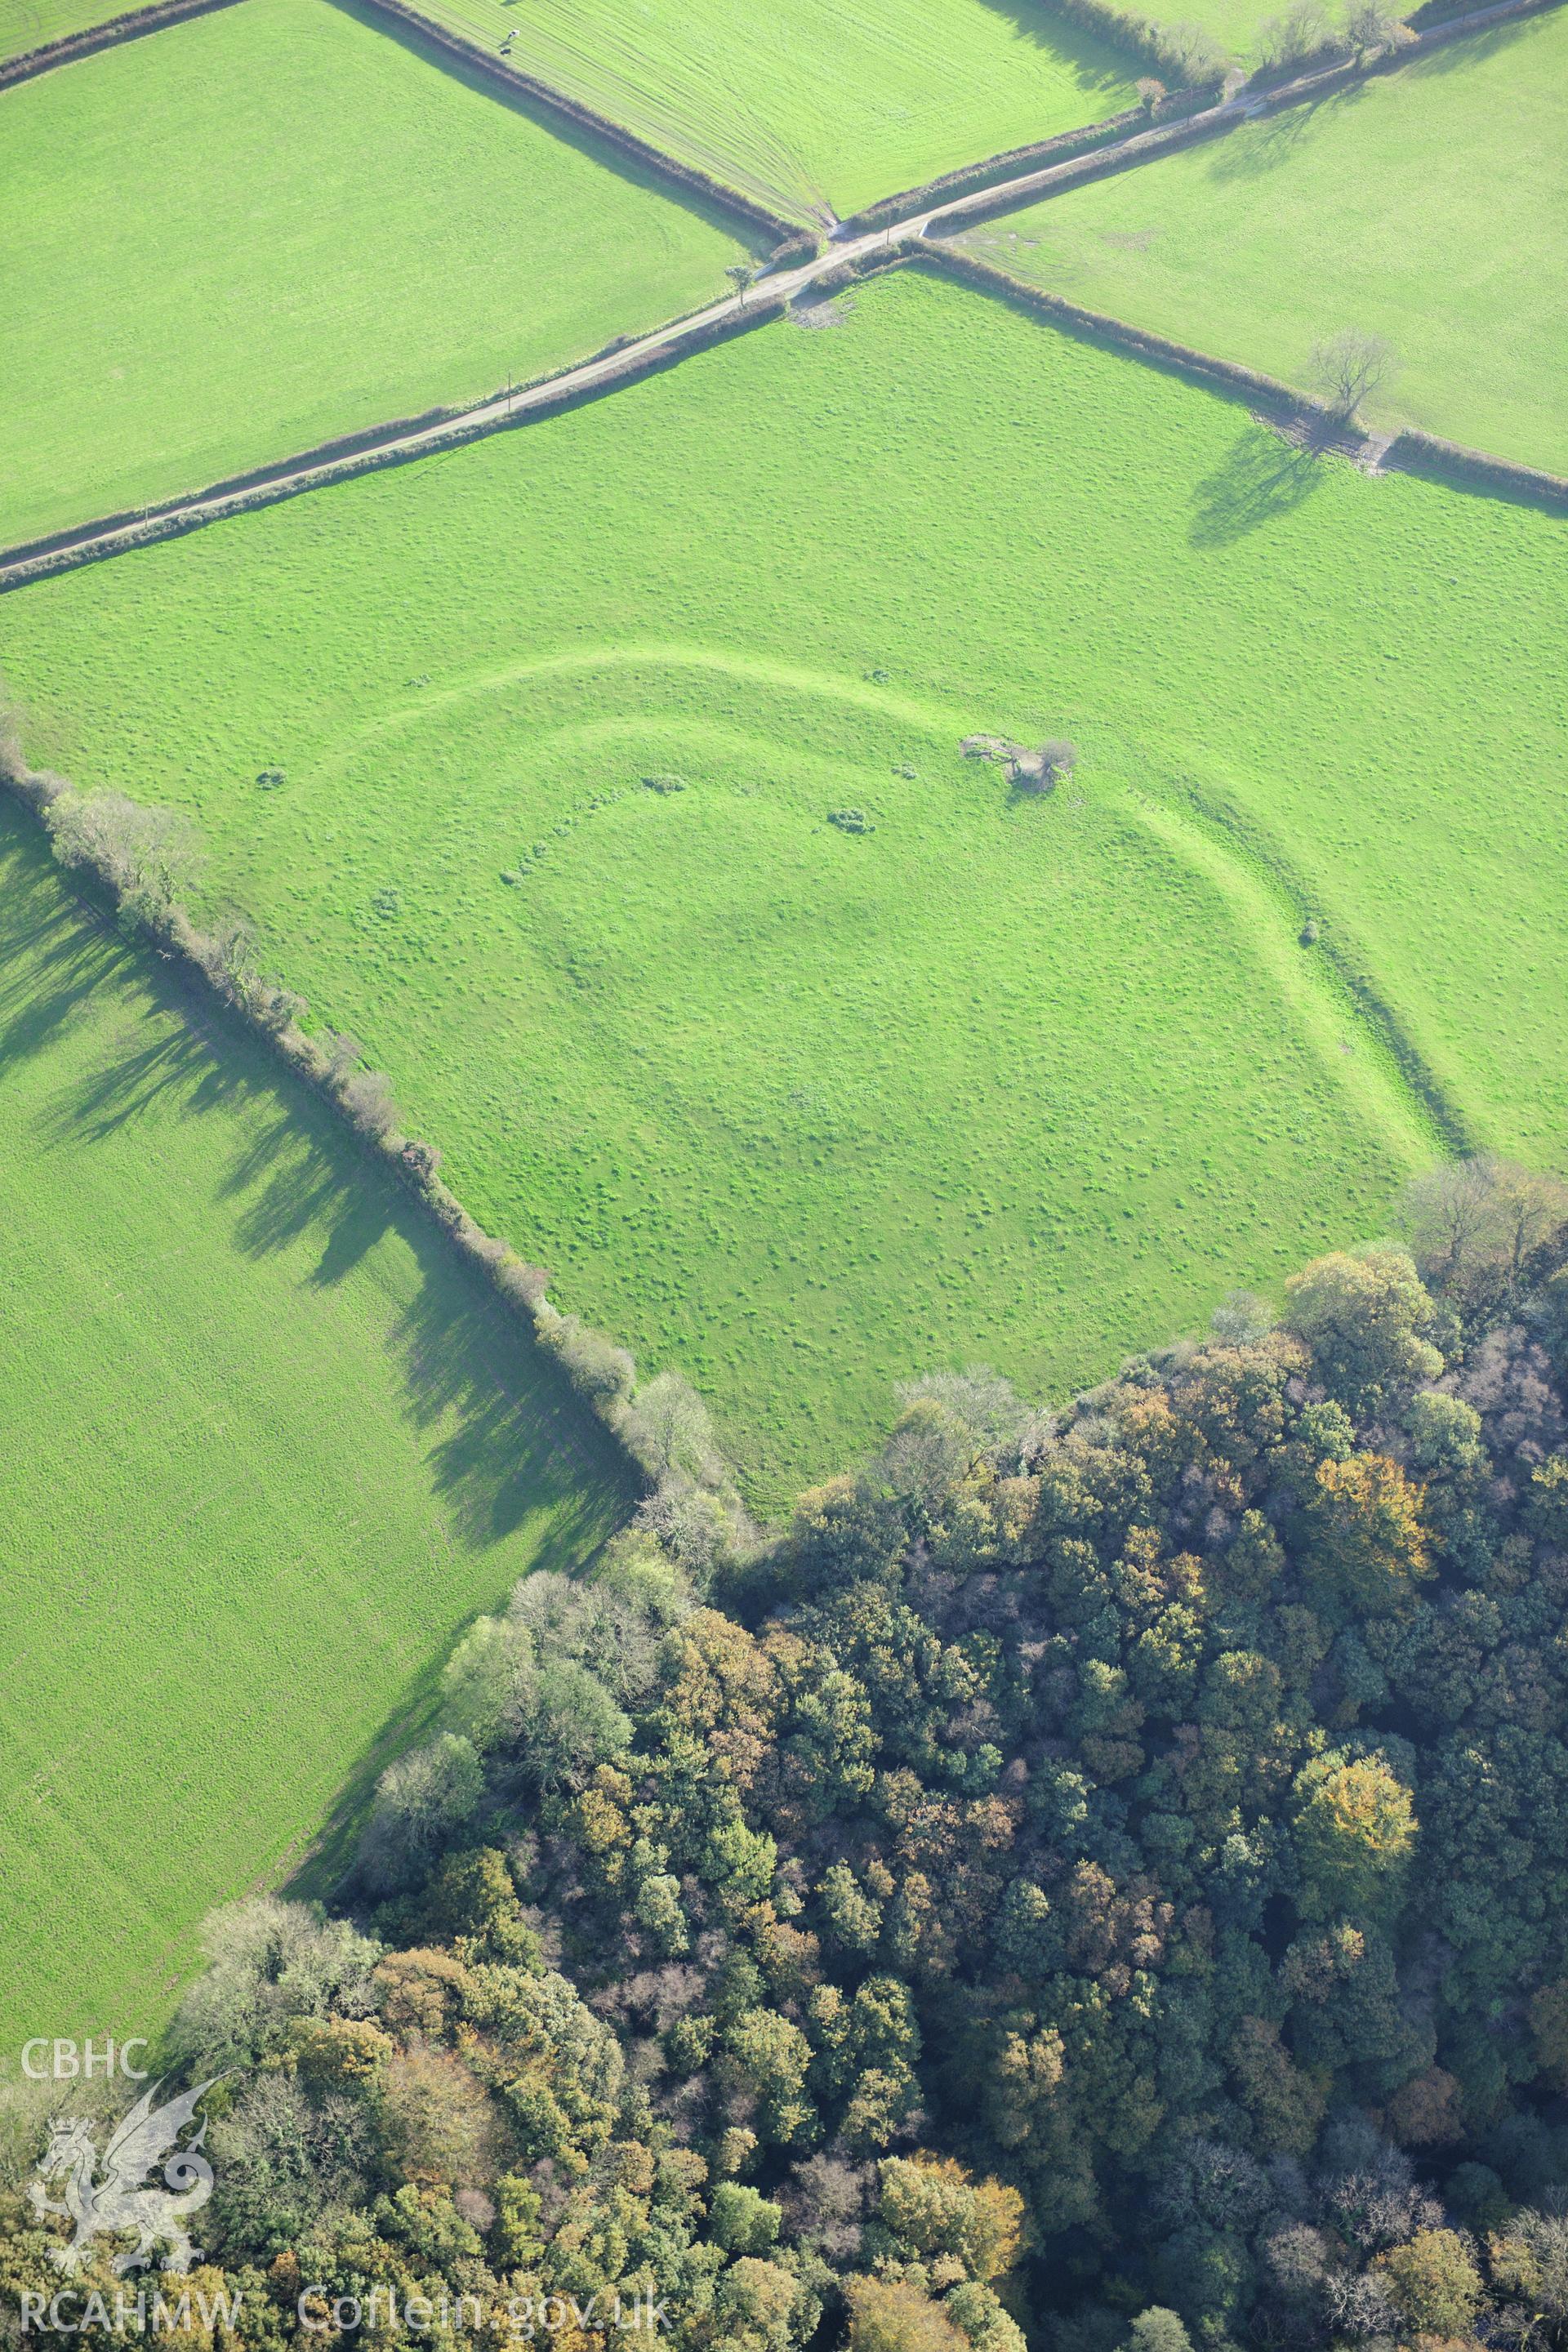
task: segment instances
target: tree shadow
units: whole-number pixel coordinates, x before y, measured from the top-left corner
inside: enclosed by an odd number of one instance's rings
[[[1189,543],[1201,549],[1226,546],[1293,511],[1321,487],[1322,467],[1309,450],[1292,446],[1263,425],[1252,424],[1234,445],[1221,466],[1199,482],[1194,494],[1194,513],[1189,531]]]
[[[401,1246],[388,1268],[401,1306],[382,1327],[410,1443],[455,1551],[472,1557],[467,1589],[495,1607],[518,1572],[542,1568],[578,1571],[629,1517],[640,1488],[627,1458],[570,1388],[562,1370],[396,1178],[249,1030],[180,971],[104,927],[92,908],[74,899],[28,820],[0,808],[0,1020],[35,1053],[94,992],[108,992],[108,1047],[51,1102],[45,1127],[90,1150],[157,1104],[161,1133],[226,1111],[215,1197],[189,1204],[191,1220],[214,1219],[223,1238],[258,1258],[322,1234],[322,1247],[297,1280],[315,1287],[336,1283],[388,1235]],[[380,1771],[427,1726],[448,1651],[473,1612],[471,1601],[434,1630],[429,1657],[396,1689],[378,1735],[347,1769],[321,1833],[300,1858],[289,1891],[328,1895],[343,1878]],[[487,1566],[497,1545],[525,1530],[507,1562]]]
[[[523,1573],[577,1573],[627,1520],[638,1492],[629,1466],[602,1426],[587,1418],[555,1367],[493,1300],[439,1279],[422,1284],[397,1332],[414,1420],[421,1428],[444,1428],[426,1458],[459,1539],[477,1551],[492,1548],[542,1509],[550,1516]],[[378,1732],[345,1776],[320,1828],[283,1889],[300,1899],[331,1899],[349,1876],[377,1780],[390,1761],[433,1729],[445,1660],[474,1612],[464,1612],[451,1624],[391,1706]]]
[[[633,1507],[638,1488],[627,1460],[518,1317],[506,1307],[387,1165],[195,978],[108,929],[99,935],[95,910],[73,899],[24,815],[0,810],[0,1046],[11,1032],[36,1053],[97,989],[111,989],[121,1026],[106,1051],[62,1088],[44,1120],[46,1141],[100,1143],[161,1103],[193,1121],[226,1108],[235,1147],[216,1180],[213,1205],[231,1211],[225,1236],[247,1257],[261,1259],[306,1243],[315,1260],[300,1278],[313,1288],[333,1287],[391,1236],[413,1262],[412,1295],[387,1336],[412,1428],[429,1436],[426,1470],[461,1541],[483,1549],[513,1533],[531,1513],[549,1513],[558,1543],[581,1553],[603,1539]],[[31,968],[40,961],[61,980],[41,989]]]
[[[291,1247],[314,1232],[324,1232],[323,1245],[309,1278],[313,1288],[331,1288],[350,1274],[393,1228],[399,1204],[391,1198],[386,1174],[364,1162],[365,1183],[346,1175],[340,1154],[357,1156],[351,1137],[332,1137],[328,1150],[303,1128],[299,1112],[277,1101],[266,1124],[226,1174],[218,1197],[243,1203],[233,1228],[237,1247],[258,1260]]]
[[[1310,136],[1321,118],[1335,110],[1360,102],[1367,84],[1358,80],[1318,96],[1295,102],[1253,123],[1245,123],[1213,142],[1207,176],[1219,183],[1259,178],[1289,163]]]
[[[606,1484],[613,1489],[620,1510],[629,1510],[638,1490],[629,1466],[600,1423],[587,1417],[532,1336],[490,1297],[426,1280],[402,1315],[395,1337],[413,1418],[423,1430],[440,1431],[428,1456],[435,1484],[466,1541],[487,1546],[514,1532],[531,1512],[546,1504],[569,1538],[603,1540],[596,1529]]]
[[[143,1113],[164,1094],[178,1093],[186,1110],[195,1114],[253,1090],[246,1079],[216,1059],[205,1042],[182,1026],[172,1025],[153,1014],[146,1022],[153,1032],[107,1060],[57,1108],[49,1124],[55,1141],[83,1133],[99,1141]]]
[[[296,1864],[280,1891],[293,1899],[330,1901],[341,1894],[353,1868],[356,1851],[374,1798],[376,1781],[391,1761],[433,1731],[437,1719],[442,1672],[453,1648],[475,1612],[469,1612],[455,1619],[426,1663],[409,1679],[385,1716],[380,1729],[342,1779],[320,1829]],[[625,1521],[624,1508],[606,1515],[603,1504],[592,1507],[581,1495],[574,1504],[559,1514],[525,1572],[576,1573]],[[500,1608],[507,1595],[498,1591],[492,1605]]]
[[[73,1014],[114,967],[117,943],[111,937],[95,938],[79,908],[71,905],[38,845],[29,820],[15,806],[0,803],[0,1085],[4,1082],[7,1066],[44,1052],[69,1024]]]
[[[0,949],[0,963],[5,961],[11,945],[25,946],[31,960],[58,967],[58,976],[51,985],[0,986],[0,1084],[4,1083],[7,1066],[47,1050],[69,1024],[78,1007],[90,995],[101,973],[96,958],[81,953],[79,946],[64,938],[58,942],[24,941],[10,933]]]

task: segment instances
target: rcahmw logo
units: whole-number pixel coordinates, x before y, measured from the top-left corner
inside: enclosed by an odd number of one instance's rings
[[[214,2077],[156,2105],[160,2084],[152,2084],[119,2121],[106,2127],[79,2114],[58,2113],[50,2119],[48,2141],[26,2193],[38,2216],[73,2224],[69,2239],[49,2245],[48,2259],[59,2272],[74,2277],[100,2238],[131,2240],[111,2263],[115,2276],[150,2268],[162,2247],[161,2270],[181,2274],[201,2257],[185,2224],[211,2195],[215,2175],[202,2150],[207,2123],[198,2116],[199,2104],[219,2077]],[[22,2294],[23,2331],[81,2332],[94,2328],[174,2329],[191,2307],[188,2290],[173,2308],[163,2295],[115,2296],[112,2313],[102,2295]],[[27,2044],[23,2065],[35,2080],[48,2075],[27,2063],[34,2053],[54,2051],[56,2078],[71,2079],[79,2070],[73,2043],[37,2042]],[[135,2041],[121,2047],[121,2070],[141,2079],[142,2071],[125,2063]],[[105,2127],[109,2136],[100,2156],[97,2134]],[[113,2070],[114,2044],[110,2043],[106,2071]]]
[[[242,2306],[242,2293],[220,2291],[210,2294],[186,2287],[173,2303],[161,2293],[140,2289],[132,2299],[122,2288],[110,2300],[96,2291],[86,2294],[66,2289],[50,2297],[23,2290],[20,2298],[24,2335],[37,2332],[73,2334],[99,2331],[122,2336],[128,2334],[190,2333],[193,2322],[207,2331],[219,2325],[232,2329],[238,2322]]]

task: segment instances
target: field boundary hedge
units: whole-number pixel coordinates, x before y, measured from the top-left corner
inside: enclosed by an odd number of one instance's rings
[[[921,240],[910,258],[948,273],[998,298],[1006,299],[1065,329],[1193,377],[1205,383],[1329,430],[1337,441],[1367,442],[1372,438],[1361,425],[1333,417],[1326,405],[1285,382],[1083,307],[949,247]],[[1476,452],[1414,427],[1396,433],[1379,462],[1379,469],[1417,474],[1456,487],[1526,498],[1533,503],[1568,507],[1568,479],[1526,464]]]
[[[234,0],[154,0],[154,5],[118,15],[100,24],[58,38],[0,63],[0,89],[90,54],[149,34],[179,21],[236,4]]]
[[[282,478],[307,465],[324,465],[338,457],[349,457],[384,441],[432,428],[446,419],[455,419],[495,399],[489,394],[484,401],[458,407],[435,407],[405,418],[388,421],[317,445],[312,449],[220,479],[201,488],[113,512],[0,551],[0,572],[11,565],[54,554],[108,532],[122,530],[176,514],[190,505],[230,497]]]
[[[1561,4],[1561,0],[1494,0],[1494,5],[1479,9],[1454,6],[1454,0],[1426,0],[1405,20],[1417,34],[1420,48],[1412,45],[1396,53],[1394,58],[1379,61],[1384,69],[1475,30],[1484,29],[1488,24],[1526,15],[1543,14]]]
[[[150,545],[313,489],[328,487],[386,467],[406,463],[565,412],[784,314],[788,299],[781,294],[752,304],[646,348],[633,350],[626,364],[586,384],[565,384],[563,380],[611,357],[623,343],[638,344],[642,339],[617,337],[587,360],[576,360],[514,389],[513,398],[543,394],[522,411],[491,414],[503,393],[456,410],[426,412],[437,421],[449,415],[452,424],[411,444],[403,436],[422,425],[383,425],[347,438],[358,446],[346,450],[342,439],[329,441],[254,474],[237,477],[148,509],[132,509],[128,520],[97,520],[63,534],[0,550],[0,594],[36,581]],[[551,385],[563,387],[556,398],[548,397]]]
[[[505,88],[517,90],[638,163],[767,233],[777,245],[802,237],[801,224],[775,212],[693,165],[687,164],[607,116],[498,56],[493,56],[401,0],[360,0],[368,12],[388,16],[414,29],[426,41],[447,51]]]
[[[1415,474],[1455,486],[1526,498],[1532,503],[1568,508],[1568,478],[1469,449],[1414,427],[1398,432],[1381,460],[1382,468]]]
[[[1102,342],[1147,361],[1151,361],[1251,402],[1266,402],[1270,408],[1329,424],[1329,411],[1281,380],[1206,354],[1177,341],[1081,306],[949,247],[923,240],[915,263],[953,277],[995,297],[1005,299],[1089,341]]]
[[[58,866],[86,872],[160,954],[184,968],[331,1108],[361,1145],[400,1180],[531,1339],[557,1361],[574,1391],[615,1438],[645,1489],[644,1510],[667,1520],[707,1508],[707,1535],[740,1554],[757,1539],[728,1465],[712,1441],[705,1405],[683,1376],[668,1371],[640,1384],[631,1352],[549,1301],[547,1274],[479,1225],[439,1176],[440,1152],[405,1130],[385,1075],[360,1067],[356,1051],[346,1065],[300,1026],[306,1001],[258,972],[236,935],[203,930],[173,887],[149,896],[136,873],[134,827],[152,829],[164,814],[112,792],[79,795],[64,777],[29,765],[14,725],[0,706],[0,782],[40,824]],[[124,846],[64,837],[71,815],[108,803],[132,816],[130,855]],[[675,1455],[668,1431],[682,1417],[697,1429],[700,1465],[696,1474]]]
[[[146,507],[128,509],[0,550],[0,593],[89,561],[99,560],[387,464],[411,461],[601,394],[780,314],[790,298],[764,294],[762,301],[640,351],[626,366],[563,394],[559,404],[532,397],[521,414],[488,415],[502,394],[331,437],[297,455]],[[1047,168],[1047,190],[1005,183],[952,199],[893,257],[921,259],[1071,331],[1309,419],[1327,421],[1327,409],[1294,386],[1072,302],[958,250],[933,232],[994,217],[1045,194],[1127,168],[1235,127],[1246,115],[1235,100],[1123,141],[1110,141]],[[774,267],[798,250],[820,251],[818,240],[692,171],[525,75],[449,37],[402,0],[363,0],[499,79],[519,85],[618,143],[746,212],[790,230],[790,240],[770,257]],[[1459,486],[1559,505],[1567,494],[1563,478],[1410,429],[1396,436],[1382,461],[1385,468],[1438,476]],[[1493,0],[1493,5],[1447,20],[1418,37],[1433,47],[1498,23],[1560,5],[1562,0]],[[1270,110],[1372,70],[1396,70],[1416,52],[1414,45],[1364,67],[1352,61],[1302,78],[1269,94]],[[554,380],[599,365],[619,348],[647,345],[647,336],[624,335],[515,389],[513,397],[534,395]],[[995,158],[904,194],[882,200],[841,226],[868,221],[923,193],[990,176]],[[127,26],[197,14],[234,0],[162,0],[158,8],[113,21]],[[1102,134],[1131,119],[1126,114],[1011,153],[1005,162]],[[825,290],[837,276],[832,272],[812,282]],[[449,432],[430,430],[449,418]]]
[[[925,184],[878,200],[839,221],[838,234],[854,236],[871,232],[921,214],[948,199],[982,189],[1003,173],[1047,164],[1053,156],[1067,157],[1109,141],[1147,118],[1140,106],[1091,123],[947,173]]]
[[[281,481],[300,471],[330,467],[338,458],[346,458],[492,408],[499,400],[536,394],[552,382],[603,362],[623,348],[644,341],[643,336],[621,334],[612,337],[584,357],[573,359],[507,390],[500,388],[467,402],[435,406],[403,418],[382,421],[195,489],[96,518],[0,551],[0,591],[6,584],[3,575],[13,565],[26,563],[104,535],[152,523],[205,504]],[[656,333],[680,326],[682,318],[696,318],[710,303],[648,331]],[[510,420],[502,416],[489,429],[501,429]],[[541,403],[536,413],[553,413],[548,403]],[[339,478],[323,472],[323,480]]]
[[[1224,135],[1243,119],[1239,107],[1234,101],[1206,108],[1168,124],[1156,124],[1143,131],[1084,149],[1028,177],[1031,184],[1004,183],[952,199],[938,211],[950,215],[962,209],[967,219],[982,220],[1033,202],[1046,200],[1058,192],[1152,162],[1185,146]],[[1037,184],[1049,174],[1047,185]],[[1302,97],[1314,92],[1303,89]]]
[[[1249,119],[1249,105],[1272,113],[1377,74],[1396,72],[1431,49],[1504,21],[1563,5],[1563,0],[1493,0],[1493,4],[1442,22],[1403,46],[1366,58],[1342,58],[1247,97],[1244,93],[1123,138],[1089,143],[1054,165],[1045,164],[1039,176],[1051,175],[1046,187],[1004,183],[988,187],[985,165],[969,168],[976,184],[973,195],[958,194],[938,209],[951,213],[962,207],[966,216],[978,221],[1138,165],[1209,138],[1224,135]],[[1188,100],[1198,93],[1184,92],[1177,95]]]

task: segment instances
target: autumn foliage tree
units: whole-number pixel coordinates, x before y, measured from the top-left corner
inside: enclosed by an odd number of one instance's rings
[[[193,2076],[231,2069],[210,2246],[257,2313],[230,2352],[277,2352],[301,2275],[335,2293],[439,2279],[457,2291],[668,2296],[676,2351],[1022,2352],[1113,2352],[1568,2340],[1568,1241],[1551,1191],[1472,1171],[1464,1196],[1418,1196],[1406,1224],[1415,1248],[1331,1254],[1290,1282],[1280,1324],[1232,1299],[1209,1339],[1138,1359],[1059,1415],[1037,1414],[977,1370],[913,1384],[888,1441],[862,1465],[804,1496],[788,1529],[698,1588],[645,1521],[579,1580],[537,1575],[458,1644],[428,1737],[383,1779],[345,1919],[265,1901],[223,1917],[173,2038]],[[25,2284],[50,2269],[34,2215],[0,2220],[0,2277]],[[704,1433],[672,1396],[648,1443],[700,1450]]]

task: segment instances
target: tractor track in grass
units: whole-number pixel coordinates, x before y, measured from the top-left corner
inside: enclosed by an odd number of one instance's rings
[[[527,424],[622,387],[740,332],[777,319],[815,286],[826,291],[860,270],[919,255],[927,239],[978,218],[1154,159],[1194,141],[1221,135],[1250,117],[1318,98],[1356,77],[1359,68],[1341,65],[1300,78],[1260,98],[1244,94],[1179,121],[942,202],[885,226],[833,241],[816,257],[763,274],[755,284],[633,339],[618,338],[587,360],[466,408],[356,434],[347,450],[340,438],[258,472],[0,551],[0,593],[370,471],[451,449],[474,439]],[[1395,68],[1464,34],[1560,4],[1562,0],[1493,0],[1491,5],[1425,33],[1387,62]]]

